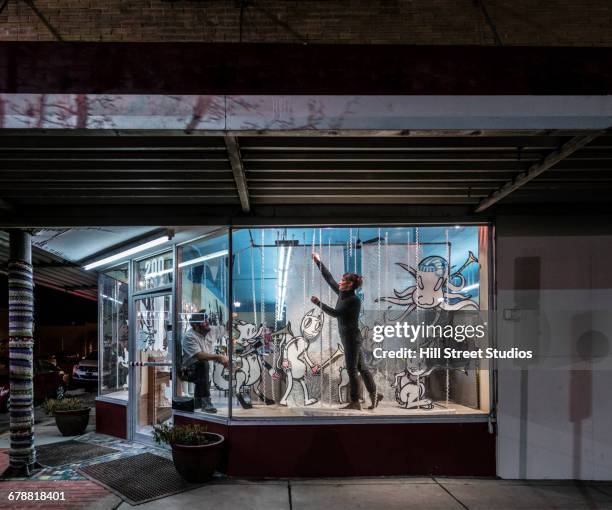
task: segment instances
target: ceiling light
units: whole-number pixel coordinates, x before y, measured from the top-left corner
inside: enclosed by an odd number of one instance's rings
[[[226,256],[228,255],[228,250],[222,250],[220,251],[214,252],[210,254],[193,259],[179,264],[178,267],[181,268],[193,265],[202,262],[216,258]]]
[[[171,239],[167,234],[163,236],[115,254],[90,263],[84,266],[84,270],[90,270],[113,262],[118,261],[151,248],[165,243]]]

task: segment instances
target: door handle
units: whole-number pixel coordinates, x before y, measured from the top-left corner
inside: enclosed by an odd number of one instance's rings
[[[129,366],[131,367],[142,366],[172,366],[172,363],[166,362],[136,362],[132,361],[134,362],[129,362]]]

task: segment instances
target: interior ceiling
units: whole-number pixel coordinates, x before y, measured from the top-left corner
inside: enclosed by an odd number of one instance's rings
[[[236,136],[250,204],[254,208],[261,204],[463,204],[474,205],[583,132],[528,132],[471,134],[423,136]],[[0,136],[1,181],[0,198],[14,209],[59,205],[90,207],[148,204],[202,204],[211,205],[240,204],[237,183],[224,136],[189,136],[142,134],[115,136],[90,134],[83,136],[33,132],[15,134],[5,129]],[[612,134],[597,138],[510,194],[500,203],[607,201],[612,183]]]

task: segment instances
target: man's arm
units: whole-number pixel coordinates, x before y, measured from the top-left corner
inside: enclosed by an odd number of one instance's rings
[[[213,361],[221,363],[223,363],[225,359],[225,356],[214,354],[209,353],[202,351],[198,352],[194,355],[199,361]]]
[[[332,290],[337,294],[339,294],[339,286],[327,268],[318,257],[312,257],[315,263],[321,271],[323,277]]]

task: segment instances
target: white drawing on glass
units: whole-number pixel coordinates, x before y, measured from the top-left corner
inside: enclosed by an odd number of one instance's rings
[[[306,375],[308,368],[313,375],[319,375],[321,367],[309,358],[308,349],[311,341],[313,341],[320,335],[323,328],[324,319],[322,314],[315,314],[314,307],[302,318],[300,327],[301,336],[294,336],[291,330],[291,322],[287,323],[286,327],[273,334],[281,339],[276,348],[276,357],[274,367],[271,371],[273,379],[279,379],[281,372],[285,374],[286,384],[286,389],[278,404],[288,406],[287,400],[293,389],[296,381],[301,385],[304,395],[304,405],[308,406],[318,402],[316,398],[311,397],[306,381]]]
[[[261,387],[262,381],[263,367],[268,364],[262,360],[259,351],[262,344],[262,337],[264,329],[263,324],[258,328],[253,324],[242,321],[236,321],[234,325],[239,334],[236,339],[237,345],[241,346],[241,353],[236,355],[234,376],[232,380],[232,387],[237,394],[241,394],[241,391],[248,388],[252,388],[257,396],[264,402],[269,405],[274,403],[274,401],[266,397]],[[213,363],[213,383],[219,390],[226,391],[229,389],[228,377],[228,370],[219,363]]]
[[[394,375],[394,381],[390,387],[395,388],[395,398],[398,404],[407,409],[419,408],[422,409],[433,409],[433,403],[431,399],[425,397],[425,392],[424,377],[428,376],[431,370],[416,367],[412,367],[405,370]]]
[[[478,303],[472,299],[470,295],[465,292],[465,278],[462,273],[470,264],[479,262],[471,251],[467,259],[458,271],[450,274],[448,261],[442,256],[428,256],[420,261],[416,269],[407,264],[397,262],[395,263],[410,273],[414,279],[415,284],[403,290],[393,290],[395,296],[381,297],[380,301],[404,307],[398,316],[392,316],[387,313],[386,320],[392,322],[403,320],[416,309],[456,310],[479,309]]]

